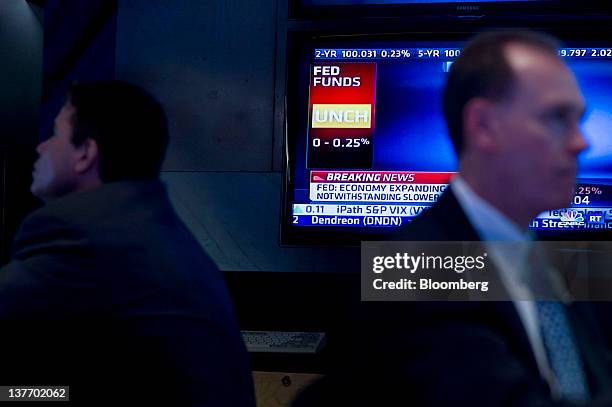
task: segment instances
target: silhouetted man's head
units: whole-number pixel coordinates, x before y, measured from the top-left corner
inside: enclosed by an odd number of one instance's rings
[[[477,192],[518,224],[526,227],[530,219],[542,211],[567,206],[570,202],[575,181],[577,154],[586,147],[579,125],[584,111],[584,100],[574,76],[558,55],[558,44],[552,37],[532,32],[494,32],[479,35],[465,47],[461,55],[452,65],[444,93],[443,108],[453,143],[459,156],[461,173]]]
[[[34,195],[46,200],[98,186],[103,183],[132,179],[157,178],[164,158],[168,141],[167,121],[163,109],[151,95],[139,87],[120,81],[101,81],[72,85],[65,104],[55,120],[53,135],[38,146],[39,159],[35,162],[31,190]]]

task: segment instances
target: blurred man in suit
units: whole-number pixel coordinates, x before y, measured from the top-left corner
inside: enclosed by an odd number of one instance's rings
[[[401,240],[496,241],[520,242],[510,252],[498,251],[494,260],[497,272],[504,273],[510,302],[452,302],[363,304],[367,332],[358,350],[369,354],[353,365],[364,376],[353,380],[339,381],[367,391],[355,391],[355,404],[395,405],[397,399],[403,399],[407,405],[531,406],[610,405],[611,380],[606,352],[586,304],[538,301],[515,271],[525,262],[530,250],[528,227],[531,220],[542,211],[568,206],[575,183],[577,155],[587,146],[580,129],[585,103],[574,76],[557,53],[559,45],[552,37],[530,32],[493,32],[479,35],[467,45],[450,70],[443,98],[443,107],[452,141],[459,157],[459,174],[435,204],[410,224],[402,233]],[[331,381],[319,385],[320,394],[329,385]],[[303,400],[313,397],[317,391],[315,387]]]
[[[164,111],[151,95],[136,86],[118,81],[107,81],[72,85],[68,99],[55,120],[53,135],[38,146],[31,191],[46,202],[45,206],[31,214],[23,223],[15,239],[12,259],[0,271],[0,318],[8,328],[2,336],[4,343],[21,351],[4,352],[0,384],[71,385],[71,399],[78,404],[90,405],[131,400],[139,405],[162,402],[168,405],[229,406],[254,406],[254,400],[248,361],[222,275],[175,213],[159,176],[168,141],[167,121]]]

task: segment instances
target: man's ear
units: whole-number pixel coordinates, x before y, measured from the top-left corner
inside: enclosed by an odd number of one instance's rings
[[[478,97],[472,99],[466,103],[463,112],[463,133],[466,146],[472,149],[479,150],[487,152],[491,152],[495,150],[497,146],[496,139],[496,129],[494,109],[492,102],[484,98]]]
[[[88,172],[92,170],[97,170],[98,163],[99,157],[99,152],[97,142],[91,138],[87,138],[77,149],[79,153],[74,168],[77,173],[84,173]]]

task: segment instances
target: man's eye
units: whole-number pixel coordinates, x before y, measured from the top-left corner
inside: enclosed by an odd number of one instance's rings
[[[561,126],[570,125],[573,119],[572,115],[562,111],[554,111],[556,112],[551,112],[547,117],[547,121],[552,125],[557,126]]]
[[[557,137],[562,138],[568,135],[572,134],[573,130],[581,125],[581,117],[570,111],[555,111],[545,116],[544,124],[553,135],[554,133]]]
[[[561,112],[559,111],[557,112],[553,112],[550,117],[552,121],[563,122],[568,121],[569,114],[568,116],[565,112]]]

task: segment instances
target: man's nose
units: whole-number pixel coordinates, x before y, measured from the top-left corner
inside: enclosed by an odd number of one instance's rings
[[[576,126],[575,130],[570,141],[569,148],[570,152],[576,155],[589,147],[589,145],[584,136],[584,134],[580,126]]]
[[[39,155],[43,152],[47,142],[46,140],[41,142],[37,145],[37,146],[35,150]]]

